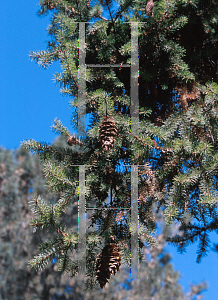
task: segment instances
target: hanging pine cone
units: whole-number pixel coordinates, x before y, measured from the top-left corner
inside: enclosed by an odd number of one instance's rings
[[[118,271],[121,264],[121,257],[120,248],[115,244],[117,243],[110,243],[105,246],[97,259],[96,266],[97,275],[96,276],[101,288],[103,288],[106,284],[110,278],[113,273],[114,275]]]
[[[146,13],[149,17],[150,14],[153,18],[153,11],[152,13],[154,6],[153,0],[149,0],[147,3],[146,8]]]
[[[104,150],[109,151],[113,148],[113,146],[116,134],[117,134],[117,127],[115,124],[113,116],[109,116],[105,115],[99,127],[99,139],[101,143]]]
[[[83,145],[83,143],[81,142],[73,136],[70,136],[67,140],[68,145],[70,146],[78,144],[79,145]]]

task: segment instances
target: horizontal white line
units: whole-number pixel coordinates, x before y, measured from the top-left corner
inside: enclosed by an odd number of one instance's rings
[[[103,64],[105,65],[101,64],[90,64],[85,66],[90,67],[131,67],[131,65],[125,64],[120,65],[122,64],[113,64],[115,65],[109,64]]]
[[[98,208],[92,207],[94,208],[86,208],[86,210],[89,209],[96,209],[100,210],[105,209],[115,209],[113,210],[120,209],[128,209],[129,210],[130,209],[131,211],[131,208]]]

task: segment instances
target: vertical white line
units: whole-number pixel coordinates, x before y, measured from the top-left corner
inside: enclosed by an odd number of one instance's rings
[[[78,97],[80,105],[78,113],[78,136],[85,136],[86,134],[86,91],[85,70],[85,58],[86,56],[85,51],[86,53],[85,46],[85,22],[79,22],[79,60],[78,81],[78,86],[79,84],[78,91]]]
[[[131,168],[131,275],[134,279],[138,278],[138,271],[137,273],[138,267],[138,166],[136,165],[132,165]]]
[[[138,88],[138,81],[139,67],[138,46],[138,22],[131,22],[131,86],[130,84],[131,90],[131,94],[130,92],[131,98],[131,106],[130,110],[131,116],[131,133],[133,134],[137,134],[138,129],[139,125],[139,109]]]
[[[85,209],[86,211],[85,204],[85,165],[80,165],[79,168],[79,192],[78,213],[78,228],[79,234],[78,247],[79,267],[78,273],[84,275],[84,279],[85,278],[86,270],[86,216]]]
[[[131,133],[135,135],[138,131],[139,123],[139,110],[138,87],[138,76],[139,68],[138,45],[138,22],[131,22],[131,86],[131,106],[130,110],[131,116]],[[131,166],[131,277],[137,278],[138,276],[137,268],[138,264],[138,166]]]

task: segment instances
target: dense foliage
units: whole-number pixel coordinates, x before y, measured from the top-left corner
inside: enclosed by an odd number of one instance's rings
[[[27,264],[32,256],[37,254],[37,247],[38,243],[45,242],[48,237],[39,232],[33,234],[29,222],[33,215],[32,211],[27,203],[34,193],[39,195],[48,203],[56,201],[57,195],[48,192],[45,187],[46,181],[45,177],[37,155],[32,155],[20,148],[13,152],[8,150],[0,149],[0,217],[1,221],[0,226],[1,237],[0,250],[0,299],[9,300],[27,300],[31,299],[38,300],[52,300],[81,299],[85,300],[98,299],[134,299],[139,299],[142,294],[142,286],[144,289],[143,294],[147,297],[163,300],[172,298],[184,300],[193,300],[197,298],[206,287],[205,283],[198,284],[190,287],[190,292],[184,293],[182,288],[178,282],[179,278],[179,274],[171,267],[169,254],[165,249],[165,236],[169,230],[165,228],[157,238],[159,243],[158,247],[151,250],[147,248],[145,252],[146,261],[140,265],[139,280],[131,280],[128,268],[121,268],[120,272],[111,278],[110,284],[107,284],[103,291],[100,288],[95,291],[85,291],[83,287],[83,278],[80,276],[70,278],[58,269],[57,263],[53,260],[52,264],[43,271],[37,272]],[[66,214],[62,215],[62,220],[74,231],[77,227],[77,200],[71,203]],[[61,147],[68,147],[65,140],[61,136],[53,143]]]
[[[62,93],[71,96],[74,109],[73,123],[77,130],[76,112],[85,105],[87,113],[91,114],[91,122],[86,136],[81,136],[80,141],[65,149],[30,140],[23,143],[24,147],[38,153],[43,164],[50,191],[62,194],[55,204],[45,204],[42,198],[36,197],[31,201],[36,217],[32,223],[36,230],[49,229],[53,235],[46,243],[42,244],[40,254],[33,259],[31,265],[37,268],[43,268],[57,255],[60,269],[70,272],[73,277],[77,273],[79,261],[70,259],[70,254],[78,248],[77,233],[71,231],[59,218],[78,194],[78,165],[86,165],[86,205],[97,207],[89,218],[92,226],[97,225],[97,229],[87,236],[87,287],[96,286],[95,270],[96,258],[100,251],[98,245],[106,245],[112,238],[121,247],[123,261],[128,264],[131,242],[131,215],[129,209],[122,213],[118,210],[113,211],[106,208],[131,208],[130,166],[138,164],[138,192],[139,225],[138,232],[140,254],[146,244],[151,246],[156,244],[154,233],[157,225],[155,212],[164,211],[166,224],[179,223],[181,233],[167,240],[177,244],[182,252],[186,245],[198,240],[199,244],[197,259],[198,263],[208,250],[210,231],[217,231],[217,166],[218,153],[217,107],[218,91],[217,79],[218,37],[217,31],[218,15],[218,4],[214,1],[192,0],[155,1],[151,12],[146,16],[146,1],[118,1],[119,7],[117,11],[112,11],[112,1],[97,1],[93,4],[87,1],[59,0],[40,1],[39,15],[45,15],[52,10],[52,18],[48,31],[50,38],[47,50],[33,52],[29,55],[42,67],[47,67],[53,62],[59,59],[63,72],[55,76],[56,81],[62,86]],[[139,108],[139,128],[137,133],[131,130],[131,105],[130,68],[102,67],[86,69],[86,100],[80,98],[79,91],[78,67],[81,75],[82,69],[79,65],[78,52],[79,22],[88,22],[94,20],[94,24],[87,23],[85,28],[86,36],[86,64],[131,64],[131,24],[123,21],[138,22],[139,66],[138,88]],[[53,130],[67,139],[71,134],[58,119],[54,121]],[[104,7],[108,9],[111,19],[107,20],[101,15]],[[108,114],[112,120],[108,129],[104,119]],[[104,149],[106,143],[110,145],[110,152]],[[109,190],[111,196],[110,203],[107,201]],[[99,127],[101,135],[99,140]]]

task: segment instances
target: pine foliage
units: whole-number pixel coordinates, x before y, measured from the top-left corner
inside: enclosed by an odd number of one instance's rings
[[[170,263],[169,255],[164,249],[164,243],[165,239],[164,234],[165,230],[157,237],[158,241],[158,247],[152,249],[146,248],[147,263],[143,262],[141,265],[139,274],[140,278],[138,285],[133,285],[134,281],[129,282],[129,268],[125,269],[125,265],[122,259],[122,264],[119,271],[115,276],[111,276],[110,283],[106,284],[103,290],[99,287],[97,290],[89,291],[85,291],[83,286],[84,278],[80,275],[72,277],[66,276],[62,270],[69,262],[63,254],[59,264],[56,260],[57,256],[42,270],[37,272],[28,265],[28,260],[39,251],[47,255],[52,253],[52,241],[48,241],[47,238],[51,238],[51,233],[46,234],[40,231],[32,234],[32,229],[29,225],[29,220],[33,217],[33,213],[27,203],[27,199],[32,197],[34,193],[42,197],[45,203],[53,202],[59,198],[57,194],[53,194],[47,191],[45,187],[46,180],[39,162],[37,155],[32,155],[20,148],[13,151],[0,149],[0,184],[1,192],[0,215],[1,220],[0,227],[1,236],[0,251],[0,266],[1,270],[0,277],[0,295],[2,299],[21,300],[29,299],[42,300],[53,300],[82,299],[86,300],[97,299],[124,299],[129,296],[132,299],[139,299],[142,294],[141,287],[146,291],[145,299],[149,295],[156,297],[156,299],[162,300],[164,294],[166,299],[175,296],[176,292],[177,299],[186,300],[194,300],[198,296],[201,300],[200,295],[206,287],[204,282],[191,287],[190,292],[184,294],[181,286],[178,282],[178,274],[173,269]],[[78,210],[77,205],[77,198],[68,207],[67,211],[63,214],[61,218],[70,228],[70,234],[65,240],[67,246],[77,241],[76,231]],[[91,233],[87,233],[87,241],[89,244],[88,261],[92,262],[90,272],[94,270],[96,254],[91,251],[95,244],[99,245],[99,240]],[[69,147],[63,137],[59,137],[54,144],[63,147]],[[165,273],[167,276],[166,284],[164,284]],[[102,244],[100,254],[104,246]],[[126,258],[130,258],[129,252]],[[129,290],[125,289],[128,284]],[[152,256],[152,264],[150,262]]]
[[[41,158],[50,189],[54,192],[62,193],[61,202],[66,210],[70,195],[78,195],[78,165],[86,165],[87,186],[86,197],[86,205],[90,206],[93,201],[96,209],[89,220],[99,228],[93,235],[108,244],[109,238],[114,237],[117,244],[125,243],[130,247],[131,230],[130,226],[130,198],[131,192],[130,165],[139,165],[144,167],[144,172],[139,173],[138,179],[139,197],[139,244],[142,249],[144,244],[155,245],[153,236],[156,226],[154,211],[164,210],[166,225],[176,221],[180,227],[180,235],[169,238],[170,242],[177,244],[182,252],[187,244],[199,239],[198,261],[206,254],[209,243],[208,233],[217,229],[217,158],[218,137],[217,118],[218,82],[217,78],[218,14],[218,4],[214,1],[174,1],[158,0],[154,2],[151,14],[146,15],[146,2],[132,1],[121,2],[117,13],[111,12],[110,1],[102,1],[91,6],[88,1],[60,0],[40,1],[39,16],[52,11],[52,19],[48,31],[51,38],[46,51],[31,52],[30,56],[42,67],[47,68],[53,61],[60,61],[63,73],[55,75],[55,79],[62,88],[62,93],[74,97],[72,104],[75,108],[73,124],[77,130],[76,110],[86,105],[87,110],[93,117],[86,137],[80,137],[79,143],[71,141],[71,149],[63,149],[29,140],[23,143],[24,148],[37,152]],[[55,232],[57,241],[52,241],[54,252],[59,255],[62,268],[66,270],[72,268],[72,274],[76,274],[77,264],[69,261],[68,252],[78,244],[66,245],[65,239],[69,236],[68,229],[57,220],[62,209],[60,204],[47,206],[38,197],[34,204],[36,218],[33,222],[35,230],[45,228]],[[139,98],[139,130],[133,134],[131,128],[130,67],[122,68],[122,64],[131,64],[131,23],[123,23],[123,19],[129,22],[138,22],[139,60],[138,94]],[[93,24],[86,23],[86,64],[121,64],[120,68],[86,68],[86,103],[78,98],[78,47],[79,27],[77,22],[88,22],[93,19],[97,21]],[[70,132],[56,119],[53,129],[69,140]],[[121,222],[115,222],[120,210],[109,211],[109,207],[118,208],[127,208],[126,213]],[[45,250],[32,264],[35,268],[39,263],[44,266],[47,254]],[[114,119],[108,129],[102,123],[102,117],[107,113]],[[91,242],[87,249],[93,256],[93,260],[89,262],[89,270],[97,254],[96,249],[91,250]],[[107,20],[101,15],[104,7],[109,9],[111,19]],[[108,143],[110,150],[105,152],[102,146]],[[112,195],[109,203],[106,201],[110,190]],[[107,98],[107,109],[104,103]],[[97,209],[104,209],[104,213]]]

